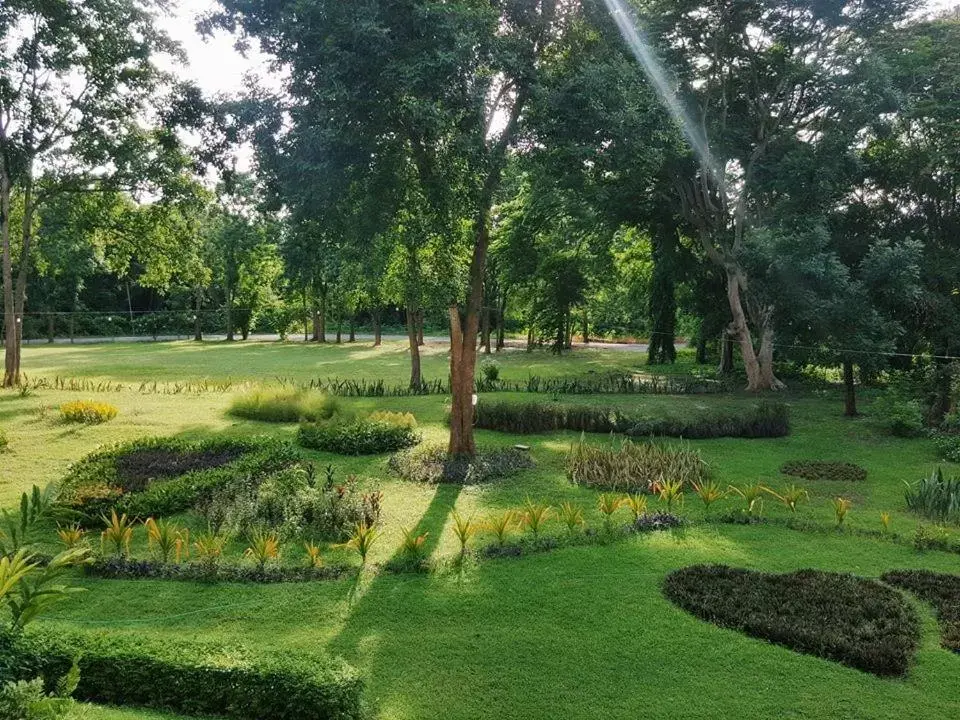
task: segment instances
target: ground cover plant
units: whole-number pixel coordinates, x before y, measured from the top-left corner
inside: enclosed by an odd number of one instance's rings
[[[698,486],[708,477],[709,468],[697,450],[682,444],[654,442],[633,442],[629,440],[602,445],[593,445],[582,438],[571,446],[566,463],[567,477],[575,484],[598,489],[622,492],[640,492],[659,493],[665,482],[677,481],[691,488]]]
[[[475,409],[475,424],[480,428],[520,434],[552,432],[563,430],[594,433],[619,433],[634,437],[663,436],[697,439],[728,437],[779,437],[789,434],[789,411],[784,403],[762,402],[747,410],[734,413],[705,413],[698,417],[645,418],[614,408],[544,402],[513,403],[500,401],[480,400]]]
[[[907,507],[913,512],[928,519],[943,523],[960,523],[960,478],[956,477],[945,478],[942,468],[938,468],[928,476],[912,484],[908,483],[905,492],[905,499]]]
[[[114,419],[119,412],[117,407],[109,403],[94,401],[73,401],[62,404],[59,409],[60,418],[63,422],[93,425],[104,423]]]
[[[389,460],[389,469],[403,480],[431,484],[444,483],[468,485],[481,483],[510,476],[520,471],[534,467],[534,461],[528,451],[516,448],[481,448],[474,458],[459,458],[450,456],[445,446],[441,444],[426,444],[392,455]]]
[[[663,587],[665,596],[680,607],[706,621],[799,651],[812,654],[882,676],[906,674],[910,666],[920,638],[919,621],[911,607],[894,591],[878,582],[849,575],[810,570],[773,574],[721,566],[698,565],[672,572],[666,577]]]
[[[936,610],[941,630],[942,646],[956,653],[960,653],[960,575],[941,573],[924,570],[896,570],[884,573],[882,577],[883,581],[912,593],[922,600],[933,605]]]
[[[856,464],[843,462],[808,460],[792,460],[781,465],[780,472],[786,475],[814,481],[826,481],[857,482],[866,480],[867,476],[866,470]]]
[[[228,411],[230,415],[240,418],[265,422],[290,423],[302,421],[316,422],[329,419],[335,415],[338,409],[335,399],[321,392],[311,390],[282,388],[278,389],[258,388],[233,398]]]
[[[394,452],[420,443],[421,436],[417,430],[415,418],[410,413],[394,413],[380,411],[366,417],[350,418],[334,416],[327,420],[301,423],[298,433],[298,441],[303,447],[345,455],[367,455]]]

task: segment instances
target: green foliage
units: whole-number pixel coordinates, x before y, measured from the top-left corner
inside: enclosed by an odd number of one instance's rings
[[[501,370],[500,365],[496,360],[484,360],[479,365],[479,378],[485,385],[493,386],[497,384],[500,378],[500,374]]]
[[[513,475],[522,470],[534,467],[534,462],[528,451],[512,448],[480,449],[473,458],[451,457],[448,453],[446,445],[436,444],[425,444],[393,455],[388,462],[390,470],[403,479],[414,482],[437,483],[448,483],[468,485],[481,483]]]
[[[960,653],[960,576],[923,570],[898,570],[884,573],[881,579],[885,582],[913,593],[923,601],[931,603],[936,609],[941,631],[941,642],[944,647],[956,653]]]
[[[661,501],[666,503],[668,513],[672,513],[675,504],[682,505],[684,500],[684,482],[681,480],[664,480],[659,487],[659,496]]]
[[[109,516],[101,516],[106,529],[101,532],[101,546],[111,546],[115,555],[119,557],[129,556],[134,529],[134,522],[125,514],[119,515],[114,508]]]
[[[339,412],[339,406],[335,398],[316,391],[300,389],[292,390],[262,388],[234,397],[227,412],[236,417],[264,422],[285,423],[293,423],[302,421],[313,422],[328,420]]]
[[[855,482],[866,480],[867,475],[866,470],[855,464],[843,462],[834,462],[807,460],[794,460],[783,464],[779,470],[783,474],[814,481],[832,481]]]
[[[585,525],[583,508],[567,500],[559,506],[558,513],[558,519],[566,526],[568,533],[571,537],[577,534]]]
[[[576,484],[599,489],[620,492],[657,492],[666,479],[675,479],[691,487],[703,482],[708,473],[708,468],[698,451],[681,444],[677,445],[653,442],[635,443],[628,440],[606,446],[597,446],[589,444],[582,438],[573,444],[567,458],[567,477]]]
[[[191,715],[213,715],[252,720],[268,717],[283,720],[360,720],[362,682],[357,672],[343,662],[315,654],[304,656],[287,652],[277,653],[254,651],[245,647],[165,641],[146,637],[68,634],[39,630],[22,636],[0,636],[0,649],[12,659],[18,679],[42,676],[48,684],[65,674],[78,656],[80,678],[74,695],[79,699],[113,705],[153,708]]]
[[[55,505],[56,492],[52,484],[47,486],[42,490],[35,484],[29,493],[25,492],[21,494],[20,501],[17,512],[7,509],[0,510],[0,555],[11,555],[29,546],[35,539],[42,521],[55,518],[59,513]]]
[[[341,546],[355,551],[359,556],[361,561],[361,565],[365,565],[370,550],[372,546],[380,536],[380,533],[375,526],[366,524],[362,522],[356,525],[352,535],[347,542],[343,543]]]
[[[517,524],[517,513],[509,509],[488,518],[483,524],[488,530],[494,533],[498,545],[502,546],[505,544],[507,535]]]
[[[148,518],[144,523],[148,539],[148,547],[159,561],[165,563],[176,557],[178,549],[189,543],[187,530],[178,526],[174,522],[162,519],[158,521],[153,518]]]
[[[954,433],[936,433],[934,436],[934,441],[939,457],[949,462],[960,463],[960,434]]]
[[[848,514],[853,505],[851,500],[841,497],[837,497],[832,500],[832,505],[834,512],[837,525],[839,527],[843,525]]]
[[[528,498],[525,503],[520,516],[522,525],[531,532],[534,538],[538,537],[540,532],[544,524],[550,517],[552,513],[552,509],[550,505],[540,502],[535,502]]]
[[[255,530],[250,536],[249,541],[249,545],[244,552],[244,557],[251,559],[255,562],[258,568],[263,569],[268,562],[278,560],[280,556],[281,543],[278,535],[274,532],[269,532],[262,530]]]
[[[795,485],[788,485],[778,492],[768,488],[768,493],[778,500],[793,513],[795,513],[799,504],[805,500],[809,500],[809,494],[806,490]]]
[[[727,495],[727,491],[723,490],[719,483],[711,479],[709,479],[693,485],[693,489],[703,504],[706,512],[708,512],[713,503],[717,502]]]
[[[390,413],[380,413],[368,418],[343,421],[334,418],[330,420],[313,423],[301,423],[298,433],[298,441],[303,447],[346,455],[366,455],[393,452],[416,445],[422,440],[411,421],[412,416]]]
[[[789,411],[784,403],[763,402],[748,410],[729,414],[713,413],[695,417],[652,419],[631,416],[616,409],[580,405],[545,402],[530,402],[519,404],[498,401],[494,402],[480,400],[475,409],[475,425],[479,428],[522,434],[550,432],[565,430],[595,433],[619,433],[634,437],[664,436],[694,439],[725,437],[780,437],[789,434]]]
[[[61,552],[42,564],[23,548],[13,554],[0,557],[0,606],[5,606],[9,611],[13,629],[20,630],[53,605],[79,590],[58,582],[61,577],[72,569],[87,562],[89,556],[86,548],[75,548]]]
[[[69,720],[72,716],[72,710],[74,703],[68,695],[47,694],[43,678],[35,678],[31,680],[8,681],[0,689],[0,717],[10,720]]]
[[[960,478],[945,478],[942,469],[938,467],[931,475],[912,484],[906,482],[905,498],[908,509],[915,513],[933,521],[940,522],[960,523]]]
[[[892,435],[899,437],[917,437],[921,435],[924,428],[923,409],[919,401],[892,388],[877,399],[874,404],[875,415],[883,428]]]
[[[778,575],[721,566],[699,565],[672,572],[666,578],[663,588],[666,597],[685,610],[704,620],[805,653],[812,654],[881,676],[898,676],[906,673],[919,643],[920,625],[915,613],[895,591],[878,582],[849,575],[807,570]]]
[[[472,517],[465,518],[459,512],[454,511],[451,516],[453,521],[452,530],[460,545],[460,557],[463,558],[467,549],[467,545],[480,527],[479,523],[475,522]]]
[[[604,527],[607,532],[612,531],[612,517],[624,504],[624,497],[613,493],[602,493],[598,496],[597,505],[598,509],[604,517]]]
[[[60,418],[64,423],[99,424],[104,423],[115,418],[119,411],[117,407],[108,403],[91,401],[71,401],[61,405],[59,409]]]

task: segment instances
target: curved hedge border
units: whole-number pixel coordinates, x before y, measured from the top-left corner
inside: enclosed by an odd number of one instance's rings
[[[883,581],[913,593],[922,600],[931,603],[936,609],[941,631],[942,646],[956,653],[960,653],[960,576],[923,570],[900,570],[885,573],[882,577]]]
[[[842,462],[807,460],[793,460],[783,464],[780,469],[781,474],[813,481],[850,481],[857,482],[867,480],[867,470],[853,463]]]
[[[72,466],[60,484],[60,501],[80,513],[86,520],[99,523],[100,517],[112,508],[135,517],[162,517],[190,509],[203,495],[239,478],[249,477],[260,478],[291,466],[301,458],[295,445],[269,438],[233,439],[216,439],[194,444],[175,438],[152,438],[112,446],[89,455]],[[141,492],[122,493],[123,481],[118,472],[118,463],[124,457],[143,450],[152,451],[162,450],[189,453],[220,450],[235,449],[242,453],[237,459],[218,467],[197,470],[151,483]]]
[[[308,582],[338,579],[356,569],[344,564],[336,564],[318,568],[306,567],[286,567],[268,566],[261,568],[256,566],[220,563],[213,566],[197,562],[189,562],[180,564],[112,557],[99,559],[84,567],[84,572],[90,576],[107,579],[152,579],[203,582],[247,582],[268,584],[277,583]]]
[[[663,589],[665,596],[681,608],[706,621],[798,651],[834,661],[881,676],[906,674],[920,638],[919,621],[914,611],[895,590],[876,581],[845,574],[806,570],[783,574],[772,574],[720,566],[697,565],[672,572],[665,579]]]
[[[216,715],[247,720],[353,720],[361,718],[362,681],[355,670],[340,659],[299,657],[288,652],[253,652],[244,647],[164,641],[138,636],[65,633],[40,629],[18,636],[0,635],[0,681],[43,677],[49,686],[66,673],[79,654],[80,680],[75,695],[78,699],[100,703],[154,708],[192,715]]]
[[[790,433],[789,411],[785,403],[763,401],[748,409],[727,413],[714,412],[695,417],[660,418],[654,419],[634,416],[614,408],[598,408],[586,405],[565,404],[550,402],[530,402],[516,403],[480,400],[475,409],[475,424],[477,428],[520,434],[551,432],[563,430],[594,433],[618,433],[633,437],[661,436],[700,439],[727,437],[756,438],[783,437]]]

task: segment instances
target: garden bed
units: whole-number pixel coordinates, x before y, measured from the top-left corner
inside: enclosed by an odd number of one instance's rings
[[[882,577],[883,581],[912,593],[924,601],[932,604],[936,610],[941,630],[942,646],[956,653],[960,653],[960,576],[923,570],[900,570],[885,573]]]
[[[793,460],[783,464],[780,469],[781,474],[813,481],[830,481],[857,482],[867,480],[867,470],[855,464],[844,462],[805,460]]]

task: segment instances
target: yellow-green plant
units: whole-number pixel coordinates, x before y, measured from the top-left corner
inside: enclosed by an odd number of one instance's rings
[[[262,571],[268,561],[279,559],[280,553],[280,540],[276,533],[263,530],[256,530],[249,536],[249,545],[244,552],[244,556],[253,560]]]
[[[372,546],[380,536],[379,531],[373,526],[369,526],[365,523],[361,522],[356,524],[352,535],[347,542],[340,545],[340,547],[348,548],[357,552],[361,560],[361,566],[365,565],[369,553]]]
[[[891,516],[889,512],[880,512],[880,520],[884,533],[889,533],[890,529],[891,520]]]
[[[610,532],[612,528],[612,520],[613,516],[623,505],[623,497],[612,493],[603,493],[598,496],[598,509],[604,516],[604,527],[607,532]]]
[[[538,537],[540,531],[543,525],[549,518],[551,511],[551,507],[543,503],[535,503],[528,498],[521,514],[521,522],[525,528],[529,530],[533,534],[534,538]]]
[[[218,533],[211,529],[200,534],[193,543],[193,547],[197,557],[200,561],[210,565],[214,565],[219,562],[225,549],[228,539],[224,534]]]
[[[755,483],[757,484],[740,486],[732,485],[728,487],[730,492],[737,495],[743,499],[746,505],[745,510],[748,516],[761,515],[763,507],[763,495],[770,490],[760,483]]]
[[[852,501],[842,497],[836,497],[832,502],[833,507],[837,524],[838,527],[842,526],[848,513],[852,507]]]
[[[494,533],[499,546],[504,546],[507,535],[512,528],[516,526],[517,520],[517,513],[513,510],[506,510],[504,512],[486,519],[484,523],[485,528]]]
[[[85,548],[75,548],[64,550],[44,564],[35,561],[27,549],[21,548],[11,555],[0,557],[0,608],[5,607],[9,611],[13,629],[20,630],[51,605],[80,590],[56,583],[61,575],[69,569],[89,561],[89,550]]]
[[[666,480],[661,483],[659,491],[659,496],[661,501],[666,503],[668,512],[672,512],[674,504],[682,505],[684,498],[684,483],[680,480],[670,481]]]
[[[779,501],[792,512],[795,513],[800,502],[809,499],[808,491],[793,484],[785,487],[782,491],[778,492],[768,489],[768,493]]]
[[[567,528],[568,533],[573,536],[585,525],[583,508],[569,501],[565,501],[560,507],[558,511],[558,516],[560,520]]]
[[[715,480],[705,480],[693,485],[694,490],[704,506],[706,512],[709,512],[711,505],[726,496],[726,492]]]
[[[118,413],[118,408],[108,403],[89,401],[73,401],[62,404],[59,409],[61,420],[68,423],[99,424],[113,419]]]
[[[180,537],[180,530],[173,522],[162,520],[157,521],[153,518],[148,518],[144,523],[148,539],[148,547],[161,562],[166,563],[177,553],[177,542]]]
[[[72,549],[81,546],[85,539],[86,531],[80,527],[78,523],[67,526],[62,526],[58,525],[57,535],[62,544],[68,549]]]
[[[101,545],[112,545],[114,553],[120,557],[129,556],[131,542],[135,526],[126,514],[118,515],[114,508],[110,517],[101,516],[106,526],[101,535]]]
[[[409,529],[405,527],[401,527],[403,538],[401,542],[401,554],[409,559],[416,560],[422,559],[425,553],[425,544],[429,534],[425,532],[417,534],[415,529]]]
[[[309,541],[304,543],[304,546],[306,554],[306,564],[308,568],[318,569],[324,567],[324,562],[321,549],[315,542]]]
[[[647,511],[648,503],[648,499],[646,495],[639,493],[627,494],[623,499],[624,503],[629,509],[635,522]]]
[[[181,528],[175,541],[175,561],[178,565],[182,560],[190,558],[190,533],[189,528]]]
[[[455,511],[452,513],[453,527],[453,531],[460,544],[460,555],[461,559],[465,555],[468,542],[477,531],[478,525],[472,518],[464,518],[459,512]]]

